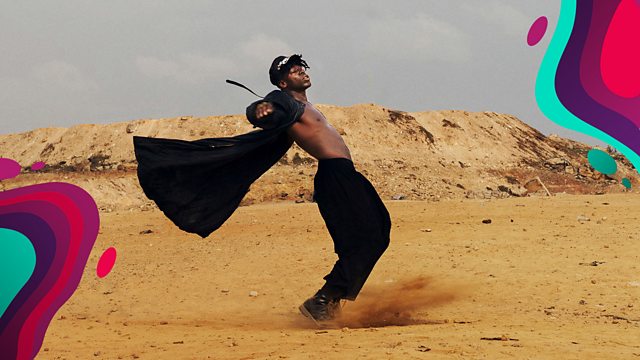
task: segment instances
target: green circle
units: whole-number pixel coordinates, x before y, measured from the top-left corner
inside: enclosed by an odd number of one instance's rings
[[[617,170],[617,165],[614,159],[607,153],[601,150],[597,149],[592,149],[587,153],[588,160],[592,167],[596,170],[604,174],[609,175],[614,174]]]
[[[622,180],[622,184],[628,189],[632,188],[631,187],[631,183],[629,179],[627,178],[623,178]]]

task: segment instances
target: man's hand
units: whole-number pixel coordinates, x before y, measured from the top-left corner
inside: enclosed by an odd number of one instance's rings
[[[273,105],[269,102],[263,102],[259,104],[258,104],[256,108],[255,115],[257,119],[260,119],[273,113],[274,109]]]

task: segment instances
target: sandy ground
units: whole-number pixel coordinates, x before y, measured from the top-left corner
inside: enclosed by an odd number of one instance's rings
[[[498,200],[455,200],[436,202],[387,201],[393,224],[391,243],[356,302],[347,302],[342,320],[321,330],[298,313],[297,306],[323,283],[322,279],[336,259],[329,236],[315,204],[281,203],[241,207],[221,229],[205,240],[179,231],[157,211],[108,213],[101,216],[101,232],[77,291],[53,318],[38,359],[466,359],[640,359],[640,249],[638,215],[640,197],[634,194],[591,196],[560,195],[549,198],[513,198]],[[98,258],[110,245],[118,249],[118,259],[112,273],[101,280],[94,274]],[[577,221],[582,214],[591,221]]]

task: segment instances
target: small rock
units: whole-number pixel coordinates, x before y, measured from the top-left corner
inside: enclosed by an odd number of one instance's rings
[[[483,218],[482,223],[487,224],[491,224],[492,222],[492,220],[490,219],[484,219]]]
[[[230,290],[225,288],[220,290],[222,291],[220,292],[225,293],[229,293]]]
[[[160,323],[158,324],[162,325],[166,325],[169,323],[166,321],[160,321]]]
[[[92,354],[95,356],[100,356],[101,354],[101,352],[99,351],[97,351]]]
[[[585,305],[588,303],[586,301],[582,299],[582,300],[579,301],[579,304],[581,305]]]
[[[250,291],[249,294],[249,296],[253,297],[257,297],[258,296],[258,292],[256,291]]]
[[[139,233],[139,234],[143,235],[141,234],[149,234],[153,233],[153,231],[149,229],[145,230],[144,230]]]
[[[299,199],[295,200],[295,203],[304,203],[304,200],[302,199]]]
[[[590,217],[589,219],[588,217],[584,215],[581,215],[577,216],[577,221],[581,222],[585,222],[590,221]]]
[[[426,232],[432,232],[432,229],[430,228],[425,228],[427,229],[422,229],[419,231]]]
[[[392,196],[392,200],[404,200],[406,197],[406,195],[402,194],[397,194]]]
[[[184,344],[184,341],[174,341],[173,344]]]

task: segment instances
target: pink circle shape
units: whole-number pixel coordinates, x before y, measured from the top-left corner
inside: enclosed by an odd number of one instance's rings
[[[548,20],[546,16],[542,16],[537,18],[531,26],[528,33],[527,38],[527,43],[529,46],[533,46],[537,45],[544,36],[546,32],[548,25]]]
[[[634,98],[640,95],[640,49],[637,44],[640,39],[640,28],[638,24],[640,20],[640,7],[637,0],[622,0],[619,5],[610,23],[603,43],[600,63],[602,79],[609,90],[620,97],[627,98]]]
[[[103,278],[110,273],[115,263],[116,259],[116,249],[113,247],[109,247],[111,248],[106,249],[99,259],[96,273],[99,278]]]
[[[15,177],[19,175],[21,168],[20,164],[14,160],[6,158],[0,158],[0,180],[10,179]]]
[[[41,170],[46,164],[44,162],[40,161],[33,164],[32,163],[31,170],[34,171]]]

